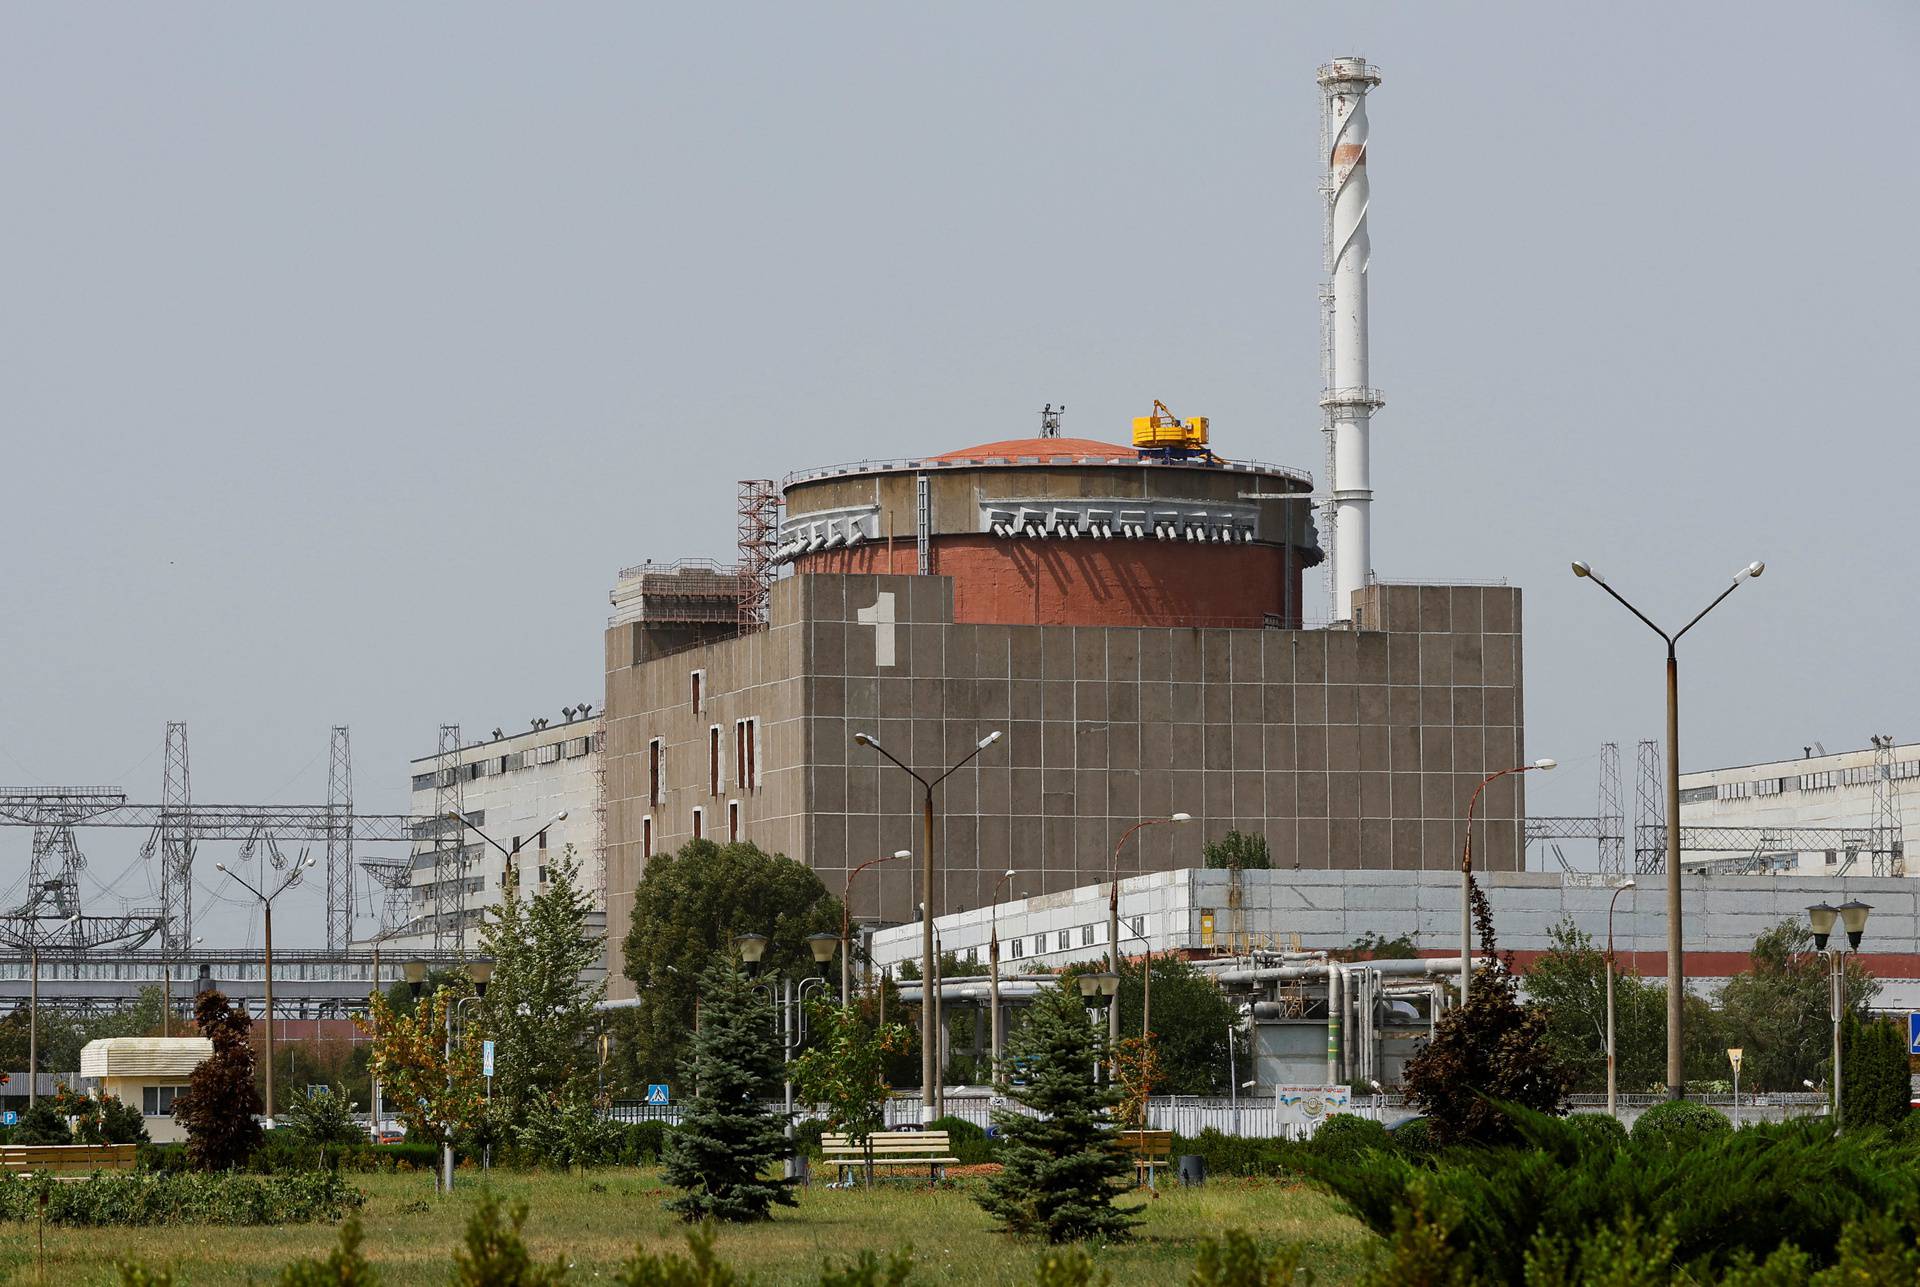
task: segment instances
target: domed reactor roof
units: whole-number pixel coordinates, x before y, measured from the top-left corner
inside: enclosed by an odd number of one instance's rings
[[[955,622],[1121,626],[1257,627],[1301,625],[1301,573],[1323,560],[1313,525],[1308,476],[1279,466],[1224,460],[1206,451],[1181,458],[1088,438],[1037,437],[1000,440],[911,460],[866,462],[803,472],[786,480],[777,556],[797,573],[926,574],[953,577]]]

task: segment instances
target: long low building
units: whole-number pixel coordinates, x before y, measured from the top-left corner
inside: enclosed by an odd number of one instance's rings
[[[1461,890],[1457,873],[1441,871],[1321,870],[1255,870],[1238,873],[1192,867],[1127,878],[1119,883],[1123,951],[1132,956],[1145,948],[1201,956],[1260,950],[1340,950],[1374,938],[1409,936],[1421,956],[1458,956]],[[1689,986],[1705,990],[1746,968],[1754,939],[1783,920],[1804,920],[1807,905],[1858,898],[1873,906],[1859,960],[1885,987],[1876,1004],[1883,1008],[1920,1008],[1920,882],[1898,878],[1688,873],[1682,899]],[[997,926],[1003,971],[1019,972],[1105,957],[1109,887],[1098,883],[939,917],[934,921],[941,949],[985,967],[990,936]],[[1550,931],[1567,920],[1604,945],[1612,888],[1591,876],[1505,871],[1480,875],[1492,906],[1501,951],[1511,951],[1522,969],[1551,946]],[[1666,925],[1664,879],[1653,877],[1620,894],[1613,922],[1618,960],[1647,978],[1665,978]],[[895,968],[920,956],[920,928],[916,922],[875,930],[870,941],[876,968]]]

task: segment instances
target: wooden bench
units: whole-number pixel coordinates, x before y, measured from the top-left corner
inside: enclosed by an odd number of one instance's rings
[[[844,1134],[825,1134],[822,1138],[823,1161],[836,1168],[842,1179],[850,1181],[852,1173],[868,1164],[870,1150],[873,1167],[924,1166],[928,1168],[930,1186],[940,1178],[946,1165],[958,1165],[959,1159],[952,1156],[949,1136],[946,1131],[875,1131],[863,1143],[856,1143]]]
[[[136,1168],[137,1146],[132,1144],[116,1145],[0,1145],[0,1172],[44,1172],[59,1176],[83,1176],[99,1171],[130,1171]]]
[[[1152,1188],[1154,1168],[1170,1166],[1173,1132],[1161,1130],[1125,1130],[1120,1133],[1121,1145],[1133,1158],[1137,1184],[1143,1181]]]

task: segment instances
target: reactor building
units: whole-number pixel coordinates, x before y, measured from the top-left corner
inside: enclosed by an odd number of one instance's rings
[[[1039,434],[899,459],[834,466],[741,485],[738,561],[641,564],[619,574],[606,636],[602,807],[609,941],[619,950],[644,864],[694,838],[748,841],[809,864],[836,895],[860,863],[921,844],[920,786],[854,736],[862,733],[930,780],[967,756],[989,732],[1004,736],[939,786],[934,889],[919,888],[918,862],[880,863],[851,887],[853,915],[882,925],[983,906],[1009,869],[1029,896],[1072,890],[1105,878],[1126,831],[1141,819],[1189,813],[1192,824],[1142,829],[1117,855],[1121,875],[1201,866],[1204,845],[1233,830],[1265,837],[1275,868],[1431,871],[1458,866],[1461,816],[1484,776],[1524,761],[1520,591],[1502,584],[1393,584],[1372,573],[1369,421],[1383,401],[1367,377],[1366,97],[1379,78],[1363,60],[1340,60],[1321,70],[1326,150],[1326,388],[1320,404],[1331,473],[1323,493],[1300,471],[1216,455],[1209,422],[1152,405],[1125,443],[1065,437],[1050,406]],[[1481,800],[1480,865],[1512,871],[1523,866],[1523,796],[1517,774],[1493,783]],[[1303,573],[1328,561],[1331,611],[1306,612]]]

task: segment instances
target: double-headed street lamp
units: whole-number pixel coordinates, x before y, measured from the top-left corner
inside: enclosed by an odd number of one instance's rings
[[[1830,950],[1828,945],[1837,918],[1846,936],[1847,947],[1857,953],[1871,906],[1854,898],[1836,908],[1823,901],[1807,908],[1816,950],[1827,954],[1830,965],[1830,1007],[1832,1022],[1832,1116],[1836,1136],[1842,1128],[1842,1067],[1841,1026],[1845,1000],[1844,957],[1846,950],[1836,941]]]
[[[1109,888],[1109,968],[1117,977],[1121,971],[1119,922],[1118,869],[1119,856],[1126,843],[1135,833],[1148,826],[1191,822],[1191,814],[1178,812],[1168,816],[1144,819],[1129,826],[1118,839],[1110,856],[1107,873]],[[1119,1008],[1116,1004],[1108,1010],[1109,1042],[1117,1045],[1119,1038]]]
[[[474,988],[473,994],[459,998],[445,1010],[444,1060],[449,1101],[453,1087],[452,1051],[455,1043],[456,1018],[461,1007],[471,1001],[477,1005],[483,999],[493,971],[493,962],[484,960],[473,960],[466,963],[466,973]],[[442,1162],[439,1188],[442,1195],[451,1194],[454,1173],[451,1111],[442,1114]],[[403,967],[403,975],[413,997],[418,1000],[428,976],[428,965],[423,961],[409,961]]]
[[[265,893],[221,863],[216,863],[215,868],[243,887],[260,902],[264,910],[264,1005],[266,1024],[266,1040],[265,1115],[267,1123],[272,1124],[274,1116],[274,1025],[272,941],[272,900],[299,882],[305,871],[313,867],[316,860],[303,855],[282,883],[271,893]]]
[[[514,873],[515,858],[526,843],[535,841],[554,825],[568,818],[567,810],[561,810],[548,820],[536,831],[524,837],[515,837],[511,848],[503,846],[463,813],[457,810],[447,810],[446,816],[471,830],[503,855],[506,861],[506,871]]]
[[[805,1003],[809,988],[826,989],[830,986],[821,975],[807,975],[796,982],[791,977],[771,976],[755,984],[756,991],[763,985],[780,1021],[784,1057],[783,1072],[785,1136],[789,1142],[785,1173],[789,1179],[797,1174],[792,1142],[795,1137],[793,1105],[792,1065],[799,1044],[805,1040],[807,1029]],[[733,946],[752,977],[759,978],[763,959],[769,940],[765,934],[748,932],[735,935]],[[811,934],[807,939],[815,964],[823,970],[831,961],[839,941],[832,933]]]
[[[1636,882],[1631,878],[1615,888],[1609,902],[1606,959],[1606,1048],[1607,1070],[1607,1111],[1610,1116],[1616,1113],[1615,975],[1616,971],[1614,945],[1613,918],[1618,898],[1622,892],[1635,888]]]
[[[1666,645],[1666,872],[1668,932],[1667,1005],[1667,1075],[1669,1099],[1681,1099],[1684,1090],[1683,1006],[1685,991],[1682,922],[1680,856],[1677,642],[1746,579],[1760,577],[1766,565],[1756,560],[1734,574],[1730,584],[1679,631],[1670,635],[1620,594],[1587,563],[1578,560],[1571,565],[1574,576],[1591,580],[1662,638]]]
[[[867,860],[855,867],[848,873],[843,886],[841,925],[839,941],[842,956],[841,967],[841,1001],[844,1006],[852,1003],[851,983],[850,894],[854,878],[862,871],[877,864],[895,860],[908,859],[913,856],[910,850],[903,849],[890,854]]]
[[[1489,784],[1503,777],[1531,771],[1547,771],[1557,767],[1557,760],[1544,758],[1528,764],[1500,770],[1486,776],[1471,795],[1467,812],[1461,864],[1461,940],[1460,1007],[1465,1008],[1469,996],[1472,959],[1471,891],[1471,847],[1474,817],[1478,799]]]
[[[997,729],[979,740],[971,752],[930,782],[895,756],[868,733],[856,733],[853,742],[876,751],[920,784],[924,792],[923,817],[922,880],[924,911],[922,932],[923,998],[921,1009],[922,1069],[922,1123],[938,1119],[944,1107],[937,1051],[940,1045],[935,1027],[937,1010],[930,993],[936,970],[933,924],[935,828],[934,791],[940,784],[1004,736]]]

